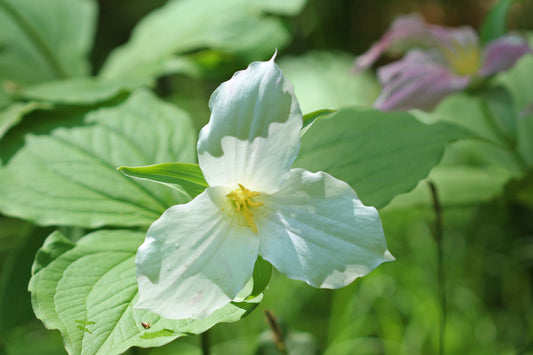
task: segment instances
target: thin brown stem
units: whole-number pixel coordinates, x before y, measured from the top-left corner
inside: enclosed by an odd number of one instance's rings
[[[206,332],[200,334],[200,339],[201,345],[202,355],[210,355],[211,353],[210,348],[209,333],[208,331],[204,331]]]
[[[444,355],[444,342],[447,312],[447,306],[445,286],[444,261],[443,248],[443,222],[442,207],[439,200],[436,186],[432,181],[428,181],[429,188],[430,188],[435,216],[434,233],[437,245],[437,278],[439,291],[439,295],[441,307],[441,315],[439,335],[439,346],[438,355]]]
[[[272,331],[273,337],[274,342],[279,352],[284,355],[287,355],[287,350],[286,346],[283,332],[278,321],[272,312],[268,310],[263,310],[268,324]]]

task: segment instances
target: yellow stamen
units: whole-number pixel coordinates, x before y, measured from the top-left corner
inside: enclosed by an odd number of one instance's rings
[[[258,207],[264,204],[261,202],[252,201],[251,199],[260,196],[260,192],[251,191],[240,184],[238,184],[239,188],[234,190],[230,193],[226,195],[234,203],[235,207],[234,211],[242,213],[248,225],[254,233],[257,233],[258,229],[253,219],[253,215],[249,208],[252,207]]]
[[[458,43],[453,43],[451,47],[443,46],[440,48],[454,72],[459,75],[473,75],[477,73],[480,68],[482,63],[481,52],[480,48],[476,44],[462,45]]]

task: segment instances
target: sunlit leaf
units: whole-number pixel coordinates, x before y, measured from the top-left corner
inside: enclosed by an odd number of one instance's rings
[[[95,2],[91,0],[1,0],[0,5],[0,75],[2,82],[9,81],[24,85],[68,77],[88,74],[89,67],[87,56],[91,47],[94,33],[97,8]]]
[[[159,75],[167,71],[172,71],[173,57],[178,54],[182,54],[196,50],[207,48],[217,49],[225,52],[243,54],[247,60],[256,59],[265,59],[273,54],[275,49],[283,46],[289,40],[287,30],[278,18],[266,14],[277,12],[284,14],[293,14],[302,7],[304,0],[287,0],[282,3],[277,1],[239,0],[214,1],[208,0],[175,0],[169,2],[163,7],[154,11],[143,19],[136,27],[129,42],[112,53],[101,72],[104,77],[150,77]]]
[[[301,167],[313,171],[321,170],[349,183],[355,190],[363,203],[382,208],[395,196],[413,189],[419,181],[427,176],[432,167],[438,163],[447,144],[458,139],[470,137],[471,133],[454,125],[443,123],[428,125],[421,123],[408,113],[398,112],[389,113],[368,109],[346,108],[338,111],[329,117],[318,120],[303,136],[299,155],[294,164],[295,167]]]
[[[80,77],[78,78],[73,78],[60,81],[53,81],[30,86],[22,90],[19,94],[21,98],[31,100],[48,102],[56,104],[81,105],[90,105],[106,101],[118,96],[129,92],[136,88],[143,86],[144,82],[139,80],[133,80],[107,81],[91,77]]]
[[[54,232],[47,240],[37,256],[42,259],[41,254],[56,255],[46,266],[35,267],[29,288],[32,295],[32,303],[36,314],[48,328],[60,330],[64,338],[66,348],[69,354],[119,354],[133,346],[147,347],[160,346],[184,335],[201,333],[218,323],[236,321],[247,314],[257,306],[257,300],[229,304],[203,320],[167,320],[147,311],[134,309],[138,294],[135,270],[135,255],[138,247],[144,239],[144,233],[124,230],[107,231],[102,230],[85,236],[70,249],[58,254],[54,246],[58,244],[69,245],[69,240],[58,232]]]
[[[118,172],[116,168],[122,165],[146,165],[154,163],[172,161],[191,162],[195,161],[195,133],[187,115],[173,106],[161,101],[148,92],[140,91],[133,94],[123,103],[117,106],[93,111],[84,118],[89,126],[69,128],[57,128],[48,135],[27,135],[25,145],[0,170],[0,210],[5,214],[24,218],[43,225],[60,224],[94,227],[105,225],[148,226],[169,206],[189,200],[188,196],[156,184],[134,180]]]
[[[191,198],[193,198],[204,190],[208,186],[203,176],[202,172],[197,164],[177,163],[163,163],[159,164],[141,167],[119,167],[118,170],[128,176],[135,178],[148,180],[161,183],[179,189],[180,191],[185,190]]]

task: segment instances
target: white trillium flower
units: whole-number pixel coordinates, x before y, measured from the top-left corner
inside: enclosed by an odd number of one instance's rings
[[[301,169],[290,169],[299,149],[302,116],[292,85],[283,76],[273,57],[269,62],[255,62],[216,89],[210,100],[211,121],[201,130],[197,147],[200,167],[209,187],[188,203],[171,207],[149,228],[145,241],[138,250],[136,260],[139,300],[135,308],[146,309],[170,319],[204,318],[233,300],[251,278],[259,254],[288,277],[305,281],[311,286],[323,288],[339,288],[366,274],[383,262],[395,259],[388,251],[379,215],[375,208],[364,206],[349,185],[323,172],[314,173]]]

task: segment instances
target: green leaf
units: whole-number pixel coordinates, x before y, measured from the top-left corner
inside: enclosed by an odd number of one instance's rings
[[[18,85],[32,84],[57,79],[88,74],[89,68],[87,57],[92,44],[97,10],[95,2],[91,0],[0,0],[0,76],[2,82],[9,81],[14,82]]]
[[[27,87],[19,92],[20,97],[27,100],[42,101],[56,104],[79,105],[92,105],[110,100],[122,94],[126,94],[136,88],[143,86],[145,82],[137,80],[106,81],[101,79],[90,77],[80,77],[78,78],[72,78],[60,81],[55,81],[43,83]]]
[[[64,337],[65,347],[69,354],[102,354],[109,355],[122,353],[132,346],[147,347],[161,346],[181,336],[200,333],[221,322],[234,322],[246,315],[257,306],[257,301],[232,303],[217,311],[208,318],[199,320],[167,320],[147,311],[134,309],[138,296],[135,268],[135,256],[137,249],[144,239],[144,233],[124,230],[105,231],[101,230],[85,236],[71,249],[58,255],[45,267],[34,273],[29,286],[35,313],[49,329],[59,329]],[[54,243],[46,243],[40,253],[54,254],[46,249],[60,239],[67,240],[58,231],[49,237],[54,239]],[[141,323],[149,323],[146,328]]]
[[[14,103],[6,107],[0,111],[0,141],[7,131],[14,126],[19,123],[24,116],[29,113],[36,109],[43,108],[49,108],[49,105],[41,104],[33,102],[27,103]]]
[[[295,92],[303,112],[311,112],[325,108],[336,109],[347,106],[363,106],[370,107],[380,92],[380,87],[376,80],[368,73],[352,74],[355,57],[346,53],[312,52],[302,56],[284,57],[279,60],[279,64],[284,74],[295,87]]]
[[[328,117],[335,112],[334,110],[322,109],[323,110],[318,110],[304,115],[303,118],[303,125],[301,135],[305,134],[312,124],[318,120],[324,117]]]
[[[164,6],[148,15],[136,26],[128,43],[112,52],[101,73],[106,78],[130,77],[153,77],[172,70],[173,56],[201,49],[209,48],[242,55],[248,60],[255,59],[265,59],[273,54],[275,49],[283,46],[290,39],[287,30],[279,19],[264,12],[278,11],[284,14],[293,13],[301,7],[303,0],[287,0],[285,6],[281,6],[279,1],[237,0],[214,1],[208,0],[183,0],[179,1],[170,1]]]
[[[42,225],[75,225],[92,228],[105,225],[128,226],[149,226],[168,206],[188,201],[190,197],[159,185],[130,179],[115,169],[122,165],[146,165],[154,163],[172,161],[194,162],[195,158],[195,134],[188,116],[173,106],[163,102],[145,90],[134,93],[124,102],[118,106],[96,110],[86,115],[85,120],[89,126],[69,128],[57,128],[47,135],[27,135],[25,145],[0,170],[0,209],[4,214],[24,218]]]
[[[59,232],[56,231],[48,236],[44,243],[42,247],[38,252],[35,257],[32,268],[32,275],[36,274],[42,269],[49,265],[52,261],[56,259],[61,255],[71,249],[74,248],[76,244]]]
[[[495,3],[488,13],[483,22],[480,29],[480,36],[482,44],[484,44],[503,35],[507,32],[507,20],[508,14],[512,4],[518,0],[501,0]]]
[[[435,184],[437,188],[441,205],[447,207],[469,206],[479,204],[493,199],[503,195],[504,188],[506,183],[511,177],[509,173],[499,168],[492,166],[485,167],[475,166],[454,166],[442,165],[434,168],[427,178]],[[386,209],[403,209],[413,207],[428,207],[432,206],[432,199],[428,185],[426,181],[421,181],[415,189],[408,193],[395,197]]]
[[[300,167],[313,171],[322,170],[350,184],[364,203],[381,209],[395,196],[413,189],[419,181],[427,176],[433,166],[439,162],[447,144],[455,140],[469,137],[473,134],[452,124],[442,123],[427,125],[420,122],[408,113],[402,112],[383,112],[369,109],[347,108],[338,111],[330,117],[321,119],[314,124],[302,138],[300,153],[293,166]]]
[[[474,143],[478,148],[472,150],[472,154],[477,156],[484,164],[488,163],[502,166],[511,171],[518,173],[523,169],[523,162],[513,152],[515,144],[514,141],[512,123],[517,117],[498,117],[502,112],[507,115],[513,115],[514,109],[505,106],[508,104],[509,97],[503,97],[497,98],[497,102],[492,103],[488,105],[486,100],[490,99],[490,95],[484,97],[459,93],[450,96],[445,99],[430,116],[436,117],[440,120],[452,123],[465,128],[473,132],[482,139]],[[517,132],[521,131],[517,124]],[[508,134],[503,130],[508,130]]]
[[[253,288],[251,292],[249,297],[253,298],[258,296],[265,290],[269,283],[272,275],[272,265],[268,262],[264,260],[260,255],[255,264],[253,272]]]
[[[150,180],[161,183],[176,188],[180,191],[185,190],[190,197],[193,198],[205,190],[208,185],[203,176],[202,172],[197,164],[177,163],[164,163],[141,167],[119,167],[118,170],[126,175],[134,178]]]
[[[495,125],[494,129],[499,132],[503,140],[512,146],[516,145],[517,139],[517,135],[518,117],[513,100],[508,90],[501,86],[494,86],[486,89],[479,93],[481,98],[483,101],[482,110],[485,115],[489,115],[488,121]]]

